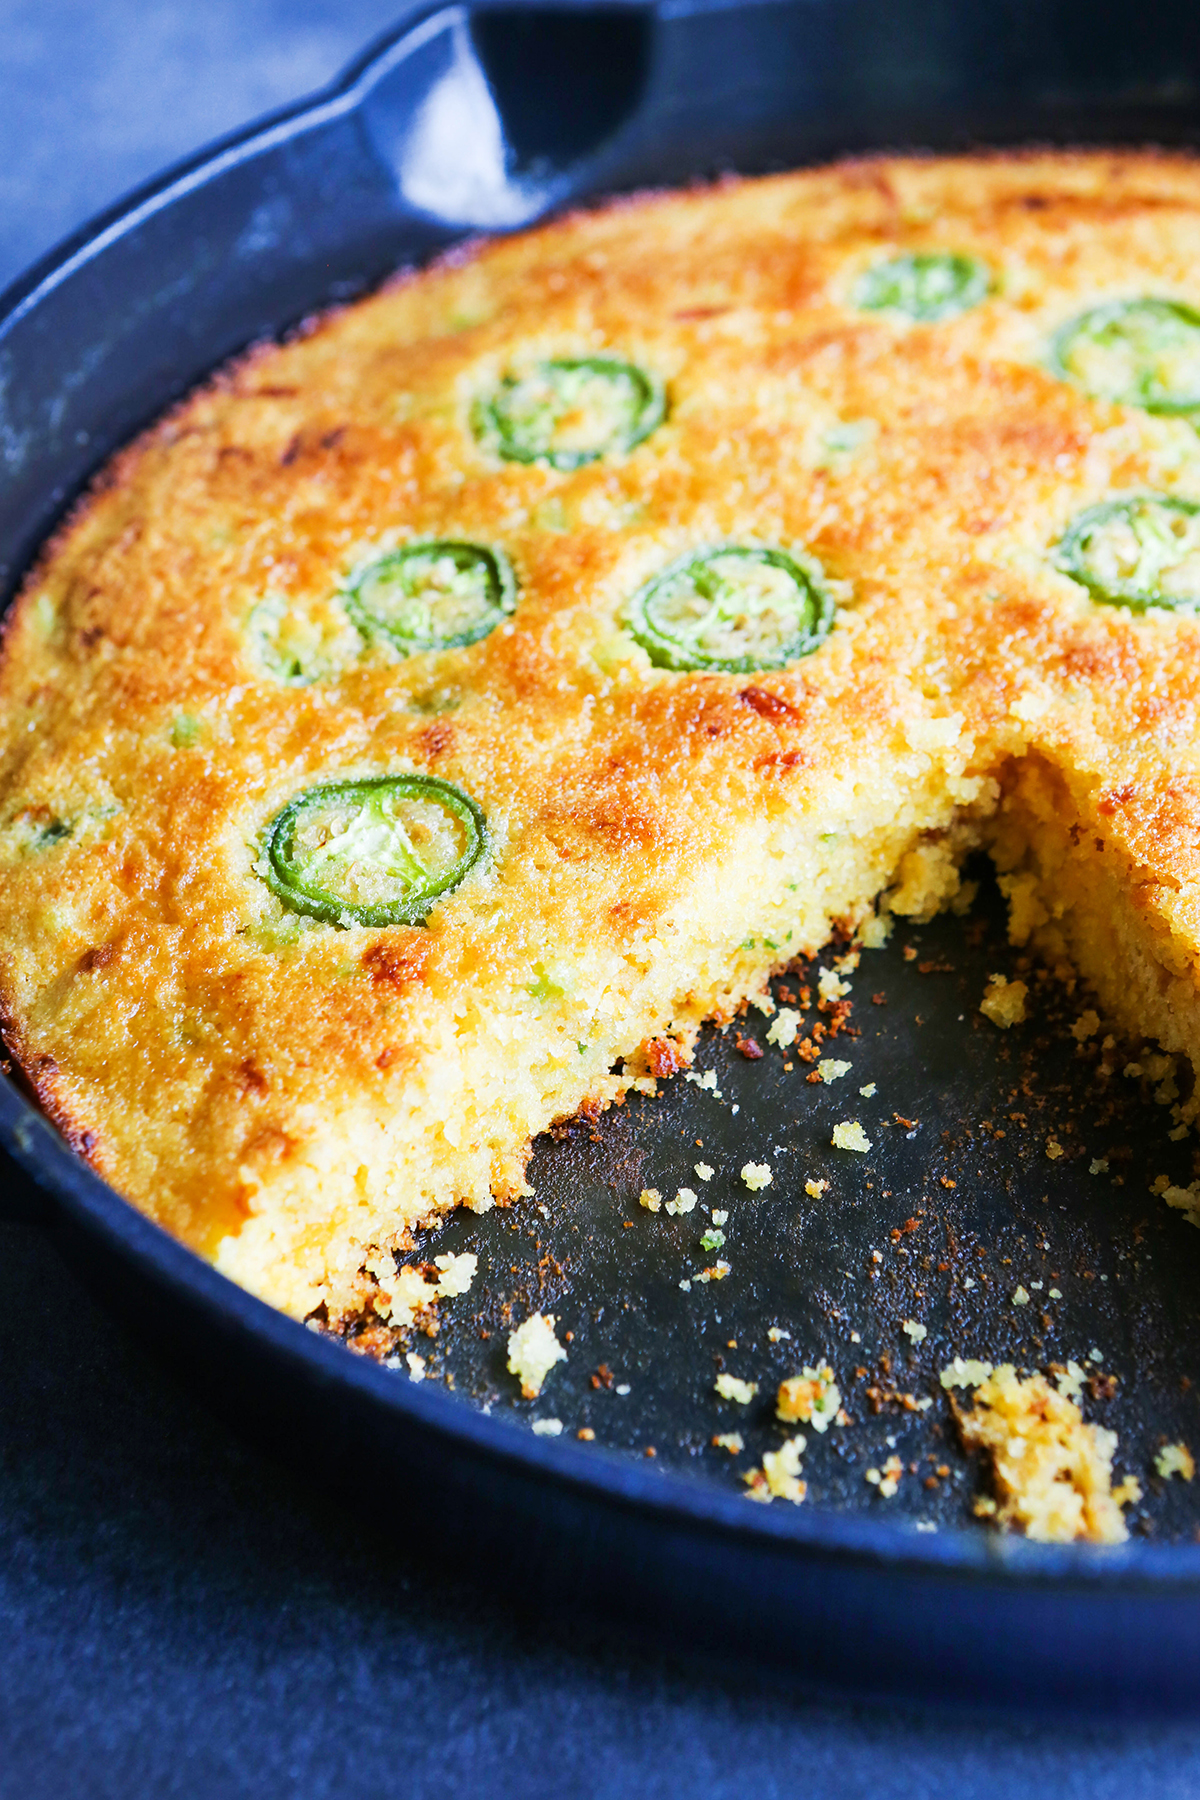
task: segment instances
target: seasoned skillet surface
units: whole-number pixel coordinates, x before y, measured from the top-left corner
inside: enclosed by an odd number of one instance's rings
[[[822,1049],[853,1067],[831,1086],[807,1082],[808,1067],[767,1043],[768,1020],[752,1011],[725,1034],[706,1029],[694,1068],[715,1071],[722,1100],[682,1080],[538,1142],[529,1175],[537,1198],[423,1235],[413,1261],[450,1251],[477,1251],[481,1272],[470,1295],[443,1304],[438,1336],[384,1334],[363,1320],[356,1348],[401,1359],[395,1379],[407,1381],[410,1349],[465,1402],[595,1433],[594,1443],[654,1457],[659,1466],[733,1485],[790,1431],[773,1420],[778,1381],[828,1358],[853,1423],[820,1436],[804,1426],[808,1505],[877,1510],[944,1528],[968,1523],[987,1474],[964,1457],[938,1373],[956,1356],[1015,1362],[1024,1371],[1076,1360],[1089,1375],[1080,1399],[1086,1416],[1118,1431],[1117,1471],[1137,1474],[1145,1496],[1126,1516],[1133,1532],[1190,1539],[1200,1523],[1194,1487],[1155,1477],[1152,1457],[1165,1441],[1200,1442],[1200,1389],[1194,1383],[1200,1311],[1200,1234],[1149,1190],[1156,1175],[1192,1180],[1192,1150],[1166,1141],[1169,1113],[1154,1104],[1149,1082],[1124,1075],[1134,1049],[1078,1043],[1069,1030],[1089,1001],[1022,963],[1032,996],[1027,1023],[1002,1033],[977,1012],[990,972],[1016,972],[1002,903],[981,861],[982,893],[971,916],[898,929],[885,951],[865,952],[853,981],[851,1027]],[[538,1308],[574,1337],[536,1402],[523,1402],[505,1366],[508,1330]],[[651,1215],[638,1202],[646,1186],[671,1199],[680,1185],[697,1192],[697,1209],[683,1216]],[[875,1145],[861,1160],[829,1146],[834,1123],[858,1117]],[[896,1453],[906,1466],[897,1496],[882,1501],[864,1476]],[[748,1407],[718,1399],[713,1380],[723,1370],[760,1386]],[[771,1165],[773,1184],[752,1194],[739,1177],[747,1161]],[[729,1211],[723,1246],[702,1248],[711,1208]],[[746,1450],[734,1458],[710,1440],[736,1431]],[[731,1272],[718,1282],[692,1279],[723,1259]],[[698,1160],[717,1171],[707,1184],[693,1173]],[[804,1184],[824,1179],[829,1188],[813,1199]],[[898,1394],[934,1403],[915,1412]],[[927,1327],[916,1343],[904,1322]],[[783,978],[794,994],[805,976]],[[792,1335],[771,1343],[772,1325]]]

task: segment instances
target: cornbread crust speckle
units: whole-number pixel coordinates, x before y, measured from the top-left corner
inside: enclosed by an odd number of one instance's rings
[[[34,569],[7,627],[0,678],[0,994],[10,1048],[70,1142],[136,1203],[247,1286],[298,1315],[352,1311],[375,1292],[367,1260],[404,1249],[410,1227],[462,1203],[479,1208],[522,1194],[529,1139],[555,1119],[654,1087],[641,1048],[683,1069],[702,1019],[730,1020],[782,959],[819,950],[836,922],[876,943],[894,915],[919,920],[958,900],[961,855],[982,841],[999,861],[1017,941],[1078,967],[1113,1020],[1200,1066],[1200,749],[1197,620],[1097,605],[1055,565],[1049,549],[1081,509],[1135,489],[1200,494],[1200,445],[1188,423],[1089,399],[1047,366],[1048,340],[1063,322],[1109,297],[1148,293],[1194,301],[1200,254],[1200,169],[1185,157],[1107,152],[859,164],[628,202],[464,251],[233,365],[115,460]],[[289,914],[258,876],[264,827],[296,793],[327,778],[432,773],[467,790],[488,816],[487,853],[422,926],[341,929]],[[655,669],[622,624],[630,595],[693,546],[733,541],[803,546],[837,587],[834,629],[810,657],[754,676]],[[666,385],[667,420],[633,450],[568,471],[500,462],[471,435],[471,407],[510,367],[604,350],[633,359]],[[517,609],[479,643],[402,658],[355,640],[336,596],[366,555],[439,535],[500,546],[517,572]],[[996,276],[981,305],[931,326],[855,309],[854,283],[880,255],[932,248],[978,255]],[[308,686],[275,678],[260,653],[266,617],[289,619],[324,660]],[[835,455],[829,434],[861,419],[875,427]],[[837,1006],[848,984],[826,971],[821,1004]]]

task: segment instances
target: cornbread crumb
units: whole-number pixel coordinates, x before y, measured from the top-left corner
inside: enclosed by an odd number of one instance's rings
[[[1200,1226],[1200,1178],[1185,1187],[1169,1183],[1163,1188],[1158,1190],[1168,1206],[1181,1211],[1189,1223]]]
[[[940,1382],[943,1389],[949,1391],[955,1388],[979,1386],[993,1374],[994,1365],[990,1362],[974,1359],[956,1358],[940,1372]]]
[[[408,1352],[405,1359],[409,1370],[410,1379],[416,1383],[424,1380],[426,1372],[426,1360],[416,1352]]]
[[[1100,1018],[1096,1011],[1089,1009],[1082,1013],[1075,1024],[1071,1026],[1071,1034],[1078,1041],[1082,1042],[1095,1035],[1100,1028]]]
[[[893,930],[893,920],[887,914],[872,916],[865,920],[859,929],[859,939],[865,949],[875,949],[884,947]]]
[[[758,1392],[758,1384],[721,1372],[716,1378],[715,1390],[721,1398],[743,1405],[748,1405]]]
[[[550,1437],[556,1437],[562,1434],[564,1428],[562,1420],[555,1417],[547,1417],[532,1421],[532,1430],[535,1435]]]
[[[790,1331],[776,1326],[773,1326],[768,1329],[768,1340],[774,1343],[790,1339],[791,1335]]]
[[[1021,981],[1010,981],[1001,974],[992,974],[989,979],[989,985],[980,1004],[980,1012],[999,1028],[1006,1029],[1025,1020],[1026,1016],[1027,985]]]
[[[381,1318],[398,1327],[412,1326],[419,1312],[431,1305],[437,1297],[439,1290],[426,1281],[419,1269],[408,1265],[388,1271],[382,1259],[367,1266],[382,1286],[374,1301],[374,1308]]]
[[[677,1192],[675,1199],[666,1203],[666,1212],[673,1216],[688,1214],[694,1209],[697,1203],[697,1197],[694,1191],[688,1188],[680,1188]]]
[[[876,1083],[871,1082],[859,1088],[859,1093],[861,1097],[871,1098],[876,1094],[877,1088]]]
[[[1058,1300],[1062,1299],[1062,1291],[1056,1287],[1051,1287],[1048,1291],[1048,1298],[1054,1300]]]
[[[1128,1482],[1112,1490],[1112,1458],[1117,1446],[1116,1433],[1084,1422],[1079,1408],[1039,1374],[1021,1380],[1012,1365],[1002,1365],[977,1388],[970,1411],[959,1415],[959,1427],[967,1449],[982,1448],[990,1455],[1000,1503],[995,1514],[999,1522],[1038,1541],[1061,1542],[1080,1540],[1108,1543],[1123,1542],[1128,1533],[1120,1509],[1133,1498]]]
[[[902,1322],[902,1329],[915,1345],[923,1341],[927,1335],[927,1327],[920,1323],[910,1319]]]
[[[690,1070],[685,1072],[684,1079],[702,1089],[711,1093],[718,1099],[723,1098],[721,1091],[717,1088],[716,1073],[712,1070],[707,1070],[702,1075]]]
[[[710,1217],[713,1225],[719,1227],[724,1225],[730,1216],[728,1210],[714,1208],[710,1210]]]
[[[1011,1297],[1013,1306],[1024,1306],[1029,1304],[1030,1296],[1027,1290],[1022,1286],[1018,1286],[1014,1291]]]
[[[582,1427],[576,1432],[577,1440],[588,1442],[594,1441],[595,1437],[595,1430],[589,1427]]]
[[[1107,1172],[1109,1167],[1108,1159],[1104,1158],[1096,1158],[1091,1161],[1089,1165],[1089,1174],[1093,1176]]]
[[[1168,1479],[1174,1475],[1178,1475],[1186,1482],[1192,1482],[1195,1474],[1195,1464],[1193,1456],[1185,1443],[1181,1441],[1165,1445],[1155,1456],[1154,1465],[1156,1473],[1163,1479]]]
[[[706,1182],[710,1180],[714,1173],[713,1167],[705,1163],[698,1163],[694,1165],[694,1172],[699,1179]]]
[[[508,1339],[508,1371],[520,1379],[523,1399],[532,1399],[537,1397],[548,1374],[557,1363],[566,1360],[567,1352],[554,1335],[555,1316],[534,1313],[519,1327],[510,1333]]]
[[[805,1366],[800,1375],[780,1382],[777,1394],[776,1417],[784,1422],[810,1423],[817,1432],[823,1434],[837,1414],[841,1405],[841,1396],[830,1365],[823,1363],[816,1368]]]
[[[661,1206],[661,1195],[658,1190],[648,1188],[642,1190],[639,1199],[640,1206],[653,1213],[657,1213]]]
[[[744,1449],[744,1440],[740,1433],[734,1432],[714,1435],[711,1440],[712,1447],[723,1449],[732,1455],[740,1454]]]
[[[1052,1137],[1047,1140],[1046,1147],[1046,1155],[1051,1160],[1057,1160],[1063,1156],[1064,1152],[1062,1144],[1056,1139]]]
[[[835,1125],[831,1140],[832,1146],[865,1154],[871,1149],[871,1141],[858,1121],[845,1121]]]
[[[851,992],[850,983],[840,978],[833,969],[820,970],[817,984],[819,997],[823,1001],[832,1003],[844,998]]]
[[[773,1181],[773,1173],[767,1164],[746,1163],[740,1171],[742,1181],[747,1188],[752,1191],[758,1191],[766,1188]]]
[[[875,1468],[868,1468],[864,1478],[867,1483],[876,1487],[882,1498],[891,1498],[896,1494],[903,1472],[903,1466],[899,1457],[894,1454],[887,1459],[882,1470]]]
[[[829,1184],[826,1179],[809,1179],[805,1182],[805,1193],[812,1198],[819,1198],[827,1191]]]
[[[803,1436],[798,1435],[784,1442],[777,1451],[764,1453],[762,1468],[749,1470],[743,1478],[747,1485],[749,1498],[768,1503],[776,1498],[789,1500],[794,1504],[800,1504],[806,1496],[806,1484],[800,1478],[801,1458],[805,1443]]]
[[[731,1265],[723,1261],[718,1261],[714,1266],[703,1269],[693,1279],[700,1283],[723,1280],[730,1272]],[[684,1283],[680,1283],[681,1288]]]
[[[847,1074],[853,1065],[848,1061],[833,1059],[823,1059],[818,1062],[816,1071],[823,1083],[829,1084]]]
[[[781,1008],[766,1033],[767,1042],[784,1049],[789,1048],[796,1040],[802,1020],[802,1016],[799,1011],[785,1006]]]
[[[455,1297],[468,1292],[478,1270],[478,1255],[468,1252],[459,1254],[446,1254],[434,1257],[434,1265],[440,1272],[436,1287],[436,1293],[443,1298]]]

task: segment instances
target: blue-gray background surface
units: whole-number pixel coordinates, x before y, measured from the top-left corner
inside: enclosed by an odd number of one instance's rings
[[[496,1603],[389,1536],[389,1497],[363,1468],[358,1512],[337,1512],[228,1433],[97,1308],[50,1248],[0,1168],[0,1258],[7,1304],[0,1312],[0,1795],[158,1800],[158,1796],[368,1796],[673,1797],[703,1800],[910,1795],[922,1800],[998,1800],[1050,1793],[1058,1800],[1189,1800],[1200,1795],[1200,1726],[1138,1729],[949,1719],[814,1702],[736,1670],[697,1669],[610,1639],[574,1612],[568,1592],[554,1621],[513,1623]],[[398,0],[136,0],[28,0],[0,5],[0,285],[123,191],[223,132],[320,86],[394,17]]]

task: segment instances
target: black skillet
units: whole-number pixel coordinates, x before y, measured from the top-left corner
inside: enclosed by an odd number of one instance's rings
[[[36,1185],[46,1221],[120,1312],[183,1363],[208,1398],[349,1490],[507,1584],[525,1603],[599,1604],[687,1649],[763,1656],[803,1680],[939,1698],[1186,1711],[1200,1701],[1200,1555],[1184,1488],[1148,1474],[1155,1444],[1200,1430],[1187,1370],[1200,1292],[1200,1237],[1145,1192],[1154,1172],[1189,1179],[1187,1150],[1161,1146],[1163,1116],[1128,1083],[1124,1110],[1105,1103],[1044,990],[1038,1024],[1007,1039],[974,1023],[984,977],[1010,956],[987,883],[976,928],[945,919],[863,962],[847,1086],[826,1090],[708,1035],[699,1059],[718,1070],[722,1103],[685,1084],[536,1149],[534,1179],[546,1207],[451,1223],[437,1247],[480,1249],[479,1295],[458,1303],[419,1383],[304,1329],[232,1286],[134,1211],[73,1155],[10,1080],[0,1086],[0,1141]],[[1200,126],[1200,27],[1193,7],[1075,0],[822,0],[733,7],[663,4],[418,9],[332,91],[210,151],[122,204],[42,263],[0,301],[0,564],[8,593],[55,520],[107,454],[232,352],[479,229],[510,229],[593,193],[800,164],[864,149],[1031,141],[1192,143]],[[955,1352],[1033,1364],[1084,1357],[1094,1414],[1113,1424],[1147,1491],[1129,1544],[1113,1550],[1038,1547],[970,1524],[976,1475],[956,1449],[936,1370]],[[781,1375],[817,1352],[833,1358],[855,1423],[810,1443],[806,1505],[748,1505],[736,1475],[778,1440],[766,1398]],[[503,1368],[504,1302],[551,1307],[575,1333],[571,1358],[534,1407],[517,1402]],[[719,1169],[705,1202],[728,1207],[725,1283],[679,1288],[706,1261],[698,1225],[639,1213],[638,1188],[683,1183],[701,1156]],[[871,1173],[848,1177],[826,1147],[845,1092],[874,1081],[877,1093],[849,1107],[878,1128]],[[763,1398],[744,1410],[717,1404],[711,1385],[720,1368],[759,1380]],[[736,1182],[736,1167],[769,1153],[778,1178],[756,1201]],[[900,1494],[890,1504],[864,1476],[894,1450],[905,1462]],[[740,1460],[710,1449],[711,1435],[741,1429],[748,1446]],[[568,1427],[558,1439],[532,1434],[529,1419],[558,1414]],[[804,1179],[825,1174],[833,1184],[820,1206],[804,1197]],[[1012,1292],[1042,1279],[1035,1303],[1018,1312]],[[1069,1154],[1049,1165],[1042,1146],[1057,1131]],[[938,1396],[919,1414],[888,1395]],[[902,1330],[918,1314],[928,1323],[922,1343]]]

